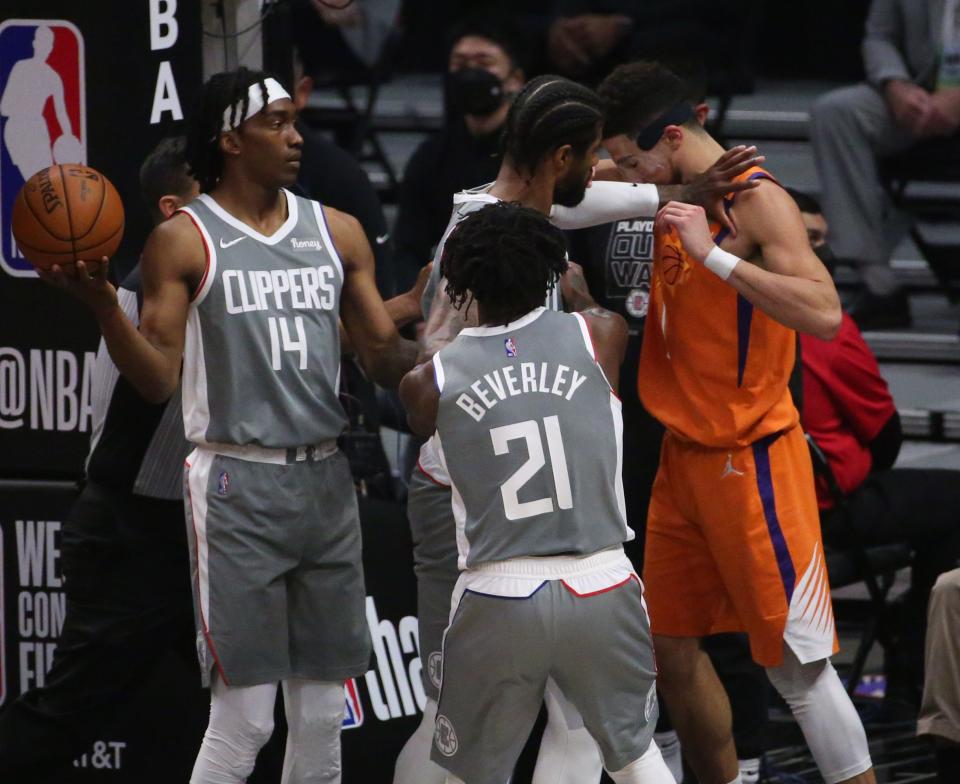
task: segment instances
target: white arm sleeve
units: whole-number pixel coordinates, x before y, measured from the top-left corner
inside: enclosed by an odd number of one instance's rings
[[[659,195],[656,185],[613,181],[594,181],[586,191],[583,201],[575,207],[566,207],[554,204],[551,210],[550,219],[559,229],[570,230],[605,224],[613,221],[655,216],[659,206]]]

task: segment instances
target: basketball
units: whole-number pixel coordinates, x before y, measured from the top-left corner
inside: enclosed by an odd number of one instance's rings
[[[31,264],[40,269],[49,269],[53,264],[65,265],[80,260],[99,262],[102,256],[113,256],[121,242],[124,226],[124,212],[121,200],[113,184],[97,170],[79,164],[52,165],[34,174],[24,185],[16,197],[12,213],[12,231],[19,249]]]

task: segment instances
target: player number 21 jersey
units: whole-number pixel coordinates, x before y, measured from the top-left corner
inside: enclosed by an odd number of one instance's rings
[[[456,522],[460,568],[517,557],[587,554],[618,545],[634,536],[625,519],[621,474],[622,456],[622,421],[619,402],[595,360],[587,326],[582,317],[539,308],[507,326],[468,328],[434,357],[435,376],[440,392],[437,428],[451,482],[453,511]]]

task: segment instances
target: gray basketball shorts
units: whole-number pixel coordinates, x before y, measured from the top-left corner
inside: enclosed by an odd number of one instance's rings
[[[633,579],[611,590],[587,596],[576,596],[558,580],[548,580],[528,598],[507,598],[464,591],[444,639],[443,678],[431,757],[434,761],[469,784],[502,784],[509,778],[542,705],[547,678],[552,676],[565,696],[581,714],[585,727],[600,747],[606,770],[618,771],[641,756],[651,743],[658,715],[655,684],[655,666],[650,631],[639,582]]]
[[[369,666],[371,644],[365,614],[365,591],[361,557],[361,536],[356,496],[346,457],[338,451],[324,458],[277,464],[232,457],[198,448],[186,459],[185,498],[200,663],[204,684],[208,685],[214,667],[227,685],[245,686],[296,678],[336,682],[364,674]]]
[[[443,633],[449,622],[451,597],[459,575],[457,564],[458,554],[456,539],[456,527],[451,505],[451,489],[428,478],[418,467],[412,473],[409,488],[407,512],[414,544],[414,568],[417,580],[417,609],[419,629],[419,646],[422,669],[421,674],[425,695],[434,701],[438,701],[441,678]]]

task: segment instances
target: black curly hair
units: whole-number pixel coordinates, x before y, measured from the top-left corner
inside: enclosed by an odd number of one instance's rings
[[[241,67],[236,70],[213,75],[204,85],[188,124],[186,156],[191,175],[199,182],[201,192],[206,193],[214,188],[223,175],[223,158],[219,146],[219,138],[223,128],[224,112],[232,106],[229,124],[231,129],[239,127],[249,107],[249,87],[259,83],[264,106],[267,101],[267,90],[265,80],[271,76],[267,73]]]
[[[501,144],[501,153],[519,169],[533,173],[545,157],[562,145],[570,144],[578,155],[583,154],[595,140],[603,120],[602,102],[599,96],[587,87],[557,75],[543,75],[528,82],[515,99],[509,111]]]
[[[567,267],[565,237],[542,213],[517,203],[497,202],[483,207],[460,222],[446,241],[441,259],[441,274],[447,281],[446,292],[457,309],[466,309],[474,300],[483,307],[486,321],[498,324],[507,324],[541,305]]]
[[[694,103],[695,86],[662,63],[649,61],[636,61],[619,66],[605,78],[598,88],[605,114],[603,133],[605,139],[622,134],[633,137],[645,126],[677,104],[686,101]],[[686,124],[700,129],[695,118]]]

